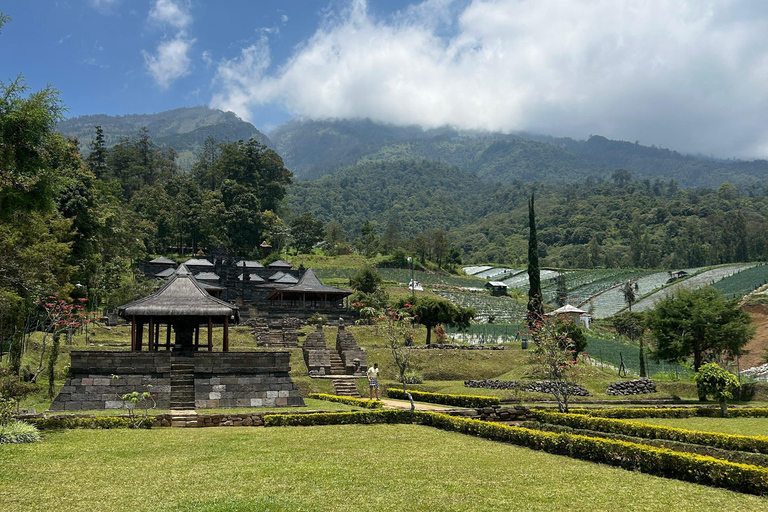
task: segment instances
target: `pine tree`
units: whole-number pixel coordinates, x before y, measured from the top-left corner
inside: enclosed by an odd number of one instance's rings
[[[107,169],[107,150],[103,130],[100,125],[95,127],[95,138],[89,145],[91,152],[86,159],[86,162],[89,168],[96,178],[103,179],[106,177]]]
[[[528,265],[527,270],[529,281],[529,296],[527,308],[527,315],[529,328],[534,328],[539,321],[543,318],[543,305],[540,278],[540,273],[538,257],[538,245],[535,218],[534,197],[532,193],[529,203],[529,225],[530,229],[528,253]]]

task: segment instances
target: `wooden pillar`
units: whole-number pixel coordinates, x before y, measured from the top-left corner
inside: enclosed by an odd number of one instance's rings
[[[134,314],[131,319],[131,349],[132,351],[136,351],[136,318]]]
[[[159,320],[155,322],[155,343],[154,350],[157,352],[160,344],[160,322]]]
[[[223,338],[223,352],[229,352],[229,339],[228,326],[229,328],[228,316],[224,316]]]
[[[137,321],[136,340],[136,351],[142,351],[143,339],[144,321]]]
[[[199,348],[199,341],[200,327],[198,323],[195,327],[195,341],[194,341],[196,352]]]
[[[148,351],[154,351],[155,333],[155,324],[154,317],[150,316],[149,320],[148,331]]]
[[[165,346],[166,350],[170,350],[171,342],[171,334],[172,326],[170,322],[170,320],[167,325],[166,338],[166,342]]]
[[[211,352],[213,351],[213,346],[212,325],[212,319],[209,315],[208,320],[208,351]]]

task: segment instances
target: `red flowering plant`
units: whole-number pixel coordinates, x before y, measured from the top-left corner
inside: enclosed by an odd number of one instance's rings
[[[531,330],[531,336],[535,344],[532,356],[533,362],[541,371],[550,383],[551,392],[557,401],[560,412],[568,412],[570,397],[574,395],[577,388],[577,380],[579,376],[576,354],[577,350],[576,344],[567,330],[559,329],[557,323],[545,317],[534,325]]]
[[[50,359],[55,363],[58,352],[58,345],[61,334],[66,334],[67,343],[71,345],[73,332],[82,326],[85,314],[85,299],[74,300],[70,297],[63,299],[51,295],[46,298],[38,301],[40,316],[39,324],[43,333],[39,364],[30,381],[34,383],[43,369],[48,340],[53,339],[53,352]]]

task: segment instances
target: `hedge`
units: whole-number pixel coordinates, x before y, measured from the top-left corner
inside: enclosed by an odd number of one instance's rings
[[[540,411],[534,411],[534,416],[537,420],[547,423],[566,426],[578,429],[585,429],[651,439],[661,439],[708,446],[724,449],[768,454],[768,437],[760,436],[746,436],[707,432],[702,432],[630,421],[604,418],[599,418],[576,414],[555,413]]]
[[[727,462],[710,457],[677,452],[668,449],[651,447],[639,444],[562,433],[558,434],[539,431],[429,412],[416,412],[422,424],[450,431],[458,432],[544,451],[548,453],[616,466],[629,470],[634,470],[653,475],[719,487],[750,494],[768,495],[768,469],[750,465]]]
[[[25,421],[35,426],[40,430],[63,429],[103,429],[126,428],[133,428],[133,423],[128,417],[100,416],[95,417],[61,416],[54,417],[45,417],[24,419]],[[155,418],[149,416],[146,421],[141,425],[141,428],[150,429]]]
[[[391,410],[383,410],[381,411],[366,411],[331,413],[297,414],[286,414],[264,415],[264,427],[287,426],[307,426],[353,424],[411,423],[411,415],[409,411]]]
[[[414,419],[423,425],[508,443],[587,461],[606,464],[658,476],[729,489],[734,491],[759,495],[768,495],[768,469],[751,465],[728,462],[710,457],[677,452],[663,448],[656,448],[640,444],[561,433],[542,432],[529,429],[429,412],[416,411],[413,416],[407,411],[386,410],[382,411],[316,414],[308,415],[265,415],[265,426],[325,425],[338,424],[409,423]]]
[[[373,409],[380,408],[383,406],[383,402],[379,400],[374,401],[351,397],[342,396],[318,393],[309,393],[308,398],[337,402],[357,407]]]
[[[477,396],[469,395],[456,395],[435,393],[416,391],[409,391],[414,400],[424,402],[461,407],[475,408],[480,407],[488,407],[501,404],[498,397]],[[387,388],[387,395],[392,398],[399,398],[403,399],[407,398],[405,394],[402,390],[393,388]]]
[[[599,409],[570,409],[570,413],[598,417],[620,419],[655,418],[679,418],[702,417],[721,417],[721,411],[719,407],[662,408],[621,408]],[[740,417],[765,418],[768,417],[768,408],[729,408],[729,417],[735,418]]]

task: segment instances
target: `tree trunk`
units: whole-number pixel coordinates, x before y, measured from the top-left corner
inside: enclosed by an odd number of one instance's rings
[[[728,417],[728,411],[727,404],[725,399],[721,399],[720,404],[722,417]]]
[[[426,345],[430,345],[431,343],[431,326],[427,326],[427,332],[426,341]]]

